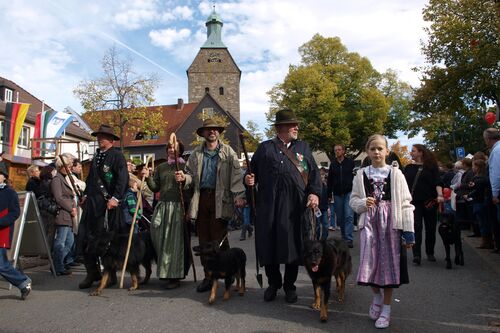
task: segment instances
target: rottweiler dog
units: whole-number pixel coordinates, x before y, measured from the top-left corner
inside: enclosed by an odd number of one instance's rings
[[[239,248],[221,249],[218,242],[208,242],[193,247],[196,256],[204,256],[205,268],[212,283],[211,291],[208,302],[210,304],[214,304],[218,287],[218,279],[224,279],[225,283],[225,290],[223,300],[228,300],[230,297],[230,287],[236,278],[236,288],[240,296],[244,296],[245,290],[246,264],[246,255],[244,251]]]
[[[453,215],[448,213],[441,213],[440,219],[440,223],[438,229],[440,235],[444,245],[446,254],[446,269],[452,269],[452,264],[450,254],[451,245],[455,244],[455,264],[463,266],[464,264],[464,256],[462,246],[461,236],[461,232],[460,228],[457,224]]]
[[[328,318],[328,303],[330,295],[331,283],[332,276],[335,276],[336,282],[336,288],[340,302],[344,302],[345,288],[345,282],[352,269],[352,262],[347,241],[333,239],[320,241],[314,240],[308,240],[304,242],[303,257],[305,267],[312,281],[315,295],[315,299],[312,308],[320,311],[320,320],[325,323]]]
[[[149,230],[144,230],[139,232],[139,236],[143,243],[144,243],[145,249],[144,255],[141,261],[141,265],[145,268],[145,277],[141,280],[140,284],[142,285],[147,284],[149,280],[152,273],[152,263],[157,261],[157,256],[152,240],[151,235]]]
[[[106,287],[116,283],[116,271],[122,269],[125,258],[128,241],[128,233],[112,230],[104,233],[100,238],[98,246],[98,252],[100,255],[101,263],[104,268],[102,278],[97,289],[90,293],[91,296],[99,296]],[[152,272],[152,261],[156,259],[156,254],[153,247],[149,231],[144,231],[139,233],[135,233],[133,236],[126,269],[131,274],[132,286],[127,290],[132,291],[138,289],[140,278],[140,264],[144,266],[146,272],[145,277],[141,282],[142,285],[148,282]]]

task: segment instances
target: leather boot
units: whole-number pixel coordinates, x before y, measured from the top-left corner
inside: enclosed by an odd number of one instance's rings
[[[90,266],[91,265],[85,265],[87,272],[87,274],[84,280],[79,284],[79,288],[82,289],[86,289],[91,287],[93,283],[100,280],[102,276],[101,275],[99,271],[98,266],[94,265]]]
[[[493,242],[491,236],[483,236],[482,239],[481,244],[476,248],[481,249],[493,249]]]

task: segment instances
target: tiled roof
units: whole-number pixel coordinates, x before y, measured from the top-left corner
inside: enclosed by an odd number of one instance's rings
[[[163,134],[157,138],[159,139],[143,140],[134,140],[137,133],[127,133],[122,140],[125,147],[146,146],[159,145],[163,145],[167,143],[171,133],[176,131],[191,114],[198,104],[199,103],[186,103],[179,109],[179,104],[170,105],[152,106],[146,107],[146,111],[156,112],[161,109],[166,126],[163,129]],[[113,112],[113,110],[107,110],[99,112]]]

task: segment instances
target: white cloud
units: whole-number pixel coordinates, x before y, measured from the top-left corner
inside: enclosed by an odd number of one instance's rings
[[[151,41],[154,45],[162,47],[168,50],[172,48],[175,43],[184,41],[191,35],[191,31],[186,28],[178,30],[174,29],[152,30],[149,34]]]
[[[121,3],[119,10],[114,16],[115,23],[127,30],[134,30],[160,23],[165,24],[175,20],[191,20],[193,17],[193,11],[187,6],[177,6],[172,9],[167,8],[163,8],[164,4],[157,0],[128,0]]]
[[[119,25],[127,29],[131,30],[141,28],[141,27],[157,20],[162,16],[158,11],[158,5],[156,0],[126,0],[121,3],[117,13],[114,16],[115,22]]]
[[[178,6],[174,8],[173,13],[175,16],[181,19],[185,20],[189,20],[193,18],[193,10],[186,6]]]
[[[71,91],[80,80],[95,77],[100,74],[99,62],[105,51],[117,40],[133,48],[180,77],[185,78],[185,72],[206,39],[205,20],[212,11],[212,2],[165,0],[69,0],[62,2],[54,0],[14,0],[0,3],[0,31],[10,39],[4,39],[5,50],[0,65],[0,75],[13,80],[53,107],[69,105],[81,110]],[[241,120],[244,125],[248,119],[256,120],[262,129],[266,126],[264,113],[269,109],[269,98],[266,93],[277,83],[282,81],[288,71],[288,66],[299,62],[298,47],[311,39],[316,32],[326,37],[339,36],[350,51],[359,53],[369,58],[375,68],[381,72],[391,67],[400,73],[400,77],[414,85],[419,85],[417,74],[410,70],[424,61],[420,51],[420,39],[425,38],[421,11],[428,0],[361,0],[353,2],[324,0],[312,0],[307,2],[300,0],[227,0],[215,6],[224,23],[222,38],[242,71],[241,86]],[[187,82],[162,73],[165,82],[158,93],[158,103],[166,104],[175,103],[176,97],[187,96]],[[145,72],[160,71],[156,67],[119,45],[120,50],[133,57],[139,69]]]

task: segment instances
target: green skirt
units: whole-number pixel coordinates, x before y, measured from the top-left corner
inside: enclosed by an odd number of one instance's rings
[[[181,206],[179,202],[170,202],[160,201],[155,208],[151,224],[151,237],[158,257],[157,266],[157,274],[158,278],[180,279],[185,277],[184,272],[184,249],[183,222],[183,216],[181,212]]]

